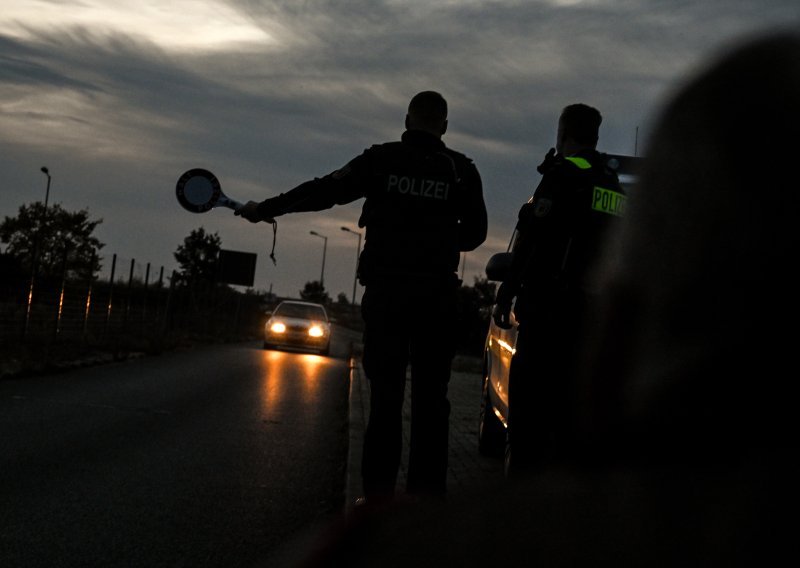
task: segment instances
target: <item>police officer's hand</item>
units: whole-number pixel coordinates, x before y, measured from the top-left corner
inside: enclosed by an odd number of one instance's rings
[[[511,322],[511,305],[507,303],[499,303],[495,305],[492,316],[495,324],[502,329],[509,329],[512,327]]]
[[[550,148],[545,157],[542,163],[537,167],[537,171],[543,175],[556,161],[556,148]]]
[[[261,221],[274,222],[274,218],[263,216],[262,212],[259,208],[260,203],[252,201],[248,201],[245,205],[234,211],[234,215],[242,217],[253,223],[256,223]]]

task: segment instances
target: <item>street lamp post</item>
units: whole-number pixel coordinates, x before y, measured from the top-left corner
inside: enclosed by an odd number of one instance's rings
[[[41,167],[41,171],[47,176],[47,180],[46,193],[44,206],[46,212],[48,205],[50,188],[51,178],[49,171],[47,167]]]
[[[322,235],[314,231],[310,231],[310,234],[324,239],[323,255],[322,260],[322,265],[320,281],[321,288],[325,289],[324,288],[324,279],[325,263],[327,244],[327,240],[328,240],[327,236]]]
[[[43,166],[40,169],[47,177],[46,193],[43,212],[39,222],[39,226],[36,232],[34,243],[34,247],[29,288],[27,299],[26,314],[23,329],[23,339],[27,336],[31,315],[34,291],[38,267],[41,244],[41,236],[42,228],[47,212],[49,197],[51,178],[48,168]]]
[[[346,227],[342,226],[341,230],[355,235],[358,237],[358,241],[356,257],[356,264],[352,296],[352,305],[355,306],[356,300],[356,287],[358,275],[358,265],[360,257],[361,237],[362,237],[361,233],[352,230]]]
[[[51,176],[48,168],[43,166],[39,169],[47,176],[46,195],[45,194],[44,208],[41,216],[40,225],[40,231],[42,226],[46,220],[48,213],[48,206],[50,189],[51,181]],[[35,256],[36,257],[34,261],[38,260],[38,251],[37,249]],[[41,234],[36,237],[40,238]]]

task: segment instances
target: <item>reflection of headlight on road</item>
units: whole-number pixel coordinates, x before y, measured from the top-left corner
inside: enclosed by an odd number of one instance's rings
[[[286,327],[284,323],[280,322],[273,322],[270,328],[270,331],[274,333],[283,333],[286,331]]]
[[[313,325],[308,329],[308,334],[312,337],[321,337],[324,335],[324,331],[322,327],[318,325]]]

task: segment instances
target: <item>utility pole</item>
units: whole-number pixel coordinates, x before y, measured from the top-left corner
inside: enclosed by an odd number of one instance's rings
[[[320,281],[321,288],[325,289],[324,288],[324,279],[325,263],[327,244],[328,237],[320,234],[315,231],[310,231],[310,234],[324,239],[324,244],[322,261],[322,265]]]
[[[356,256],[356,265],[353,285],[352,298],[352,305],[355,306],[356,300],[356,290],[358,274],[358,265],[360,258],[360,251],[362,234],[360,232],[354,231],[346,227],[342,226],[340,230],[356,235],[358,238],[358,242]]]

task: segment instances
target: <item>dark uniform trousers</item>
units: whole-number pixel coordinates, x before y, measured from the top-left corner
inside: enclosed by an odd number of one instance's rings
[[[457,279],[452,277],[436,283],[425,279],[371,283],[367,285],[362,301],[362,313],[365,324],[363,366],[370,385],[370,414],[364,441],[362,463],[363,486],[367,497],[390,497],[394,492],[403,448],[403,422],[402,418],[407,366],[411,365],[411,431],[406,492],[418,494],[442,495],[446,488],[450,406],[447,396],[448,385],[455,344],[452,325],[455,320]]]
[[[586,299],[582,293],[569,294],[550,292],[541,294],[535,302],[537,308],[520,320],[515,353],[511,364],[509,390],[510,401],[508,434],[511,450],[511,463],[513,471],[522,472],[540,468],[564,457],[569,450],[573,426],[574,399],[579,355],[585,332],[583,321],[587,310]]]

